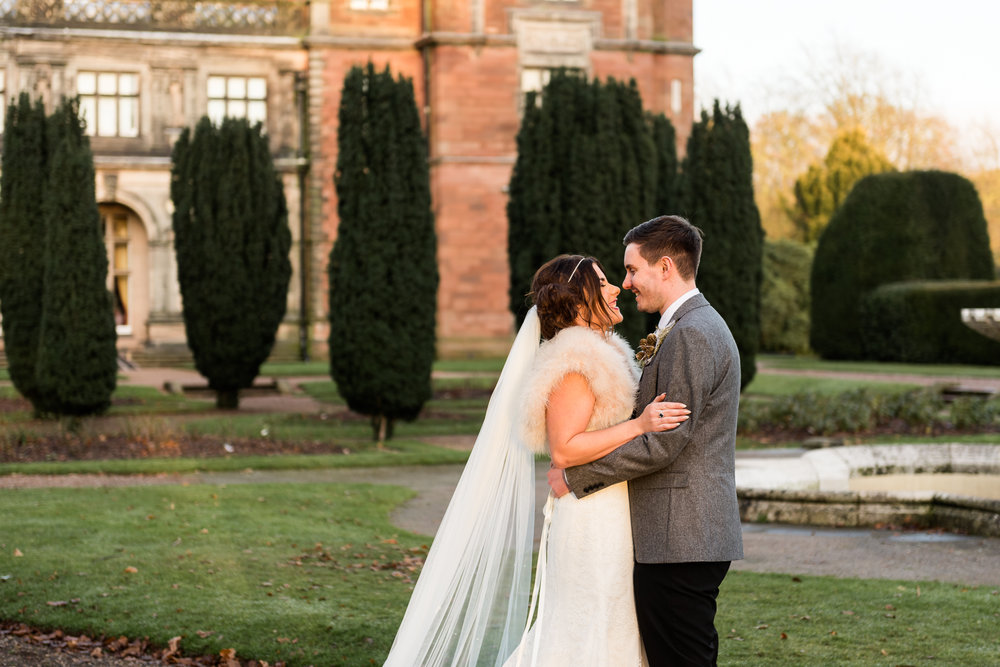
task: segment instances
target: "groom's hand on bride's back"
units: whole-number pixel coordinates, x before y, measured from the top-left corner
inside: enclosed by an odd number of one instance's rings
[[[570,490],[567,485],[563,469],[551,466],[547,474],[547,479],[554,496],[558,498],[568,494]]]

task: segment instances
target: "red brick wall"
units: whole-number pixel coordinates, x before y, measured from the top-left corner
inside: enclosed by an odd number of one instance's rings
[[[438,334],[444,350],[481,349],[486,341],[507,341],[514,323],[509,311],[505,192],[516,155],[520,77],[517,45],[508,37],[510,8],[598,11],[602,15],[600,39],[624,40],[622,0],[582,0],[578,3],[543,4],[527,1],[483,1],[483,16],[476,18],[472,0],[434,0],[431,7],[429,31],[437,37],[428,50],[429,114],[425,119],[430,145],[432,195],[438,233],[440,276]],[[392,71],[412,78],[421,110],[425,101],[424,56],[415,46],[423,23],[418,2],[397,2],[389,12],[350,12],[346,0],[332,4],[330,32],[336,36],[373,36],[372,50],[331,45],[312,47],[322,58],[322,100],[318,140],[314,142],[314,178],[320,183],[321,219],[313,273],[317,278],[315,305],[318,323],[326,319],[325,267],[338,225],[333,180],[337,151],[336,119],[343,79],[350,66],[372,60],[379,69],[389,63]],[[636,79],[646,107],[670,115],[670,80],[681,79],[685,102],[679,118],[672,118],[682,150],[691,126],[693,70],[691,56],[597,48],[591,54],[592,75],[602,78]],[[638,39],[665,39],[691,42],[691,0],[638,0]],[[377,40],[411,38],[415,47],[407,49],[405,39],[397,50],[377,46]],[[485,34],[471,35],[479,19]]]
[[[692,123],[693,95],[693,59],[688,56],[642,52],[629,54],[613,51],[598,50],[592,54],[593,76],[603,79],[610,77],[623,81],[636,80],[645,108],[652,111],[665,113],[673,124],[677,132],[679,153],[683,153]],[[670,98],[671,82],[675,78],[681,80],[683,104],[681,112],[677,118],[672,115]]]
[[[457,46],[441,46],[434,51],[431,82],[431,135],[432,183],[438,232],[441,285],[439,292],[439,336],[447,338],[489,338],[510,334],[513,320],[507,308],[506,199],[505,190],[516,153],[515,139],[518,127],[518,74],[516,49],[507,46],[474,48]]]
[[[407,37],[418,38],[421,32],[421,2],[407,1],[390,1],[388,11],[361,11],[349,9],[349,0],[333,0],[330,4],[329,34],[356,37],[362,35],[366,37]]]

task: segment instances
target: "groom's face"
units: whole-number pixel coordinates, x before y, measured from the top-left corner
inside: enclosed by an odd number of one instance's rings
[[[626,274],[623,284],[623,288],[631,291],[635,294],[637,306],[640,311],[649,313],[663,312],[666,301],[666,290],[665,271],[660,262],[651,264],[642,257],[639,244],[631,243],[625,249],[624,261]]]

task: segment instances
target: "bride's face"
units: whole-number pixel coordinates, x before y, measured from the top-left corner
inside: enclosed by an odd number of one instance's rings
[[[623,317],[617,305],[617,298],[620,293],[621,289],[608,281],[606,276],[596,264],[593,264],[594,271],[598,276],[601,287],[601,296],[607,304],[612,317],[612,325],[622,322]]]

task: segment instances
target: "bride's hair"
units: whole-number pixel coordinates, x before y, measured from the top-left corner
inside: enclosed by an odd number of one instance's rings
[[[597,324],[604,330],[611,330],[614,321],[612,313],[602,295],[600,281],[595,266],[606,272],[595,258],[581,255],[560,255],[542,265],[534,275],[529,297],[537,309],[543,338],[550,339],[561,330],[577,324],[577,317],[582,315],[588,325]]]

